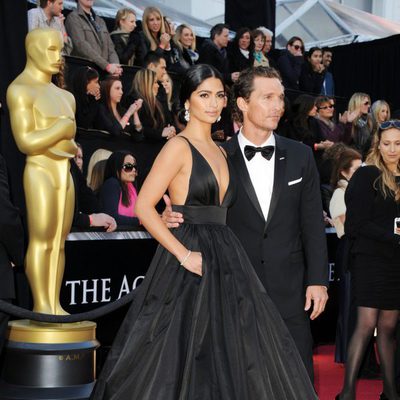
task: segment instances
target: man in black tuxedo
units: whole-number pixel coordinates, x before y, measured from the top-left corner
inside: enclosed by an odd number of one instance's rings
[[[24,235],[18,209],[14,207],[10,200],[7,172],[4,159],[0,154],[0,299],[9,301],[15,296],[14,287],[14,281],[12,265],[22,265],[24,254]],[[4,342],[9,316],[0,312],[0,354]]]
[[[284,89],[277,71],[268,67],[258,67],[243,71],[233,88],[235,99],[234,112],[244,122],[239,134],[223,145],[234,168],[233,174],[237,185],[237,198],[233,206],[228,210],[227,223],[240,240],[250,259],[260,279],[280,313],[293,337],[310,376],[313,380],[312,349],[312,338],[307,311],[313,306],[310,318],[314,319],[323,312],[327,300],[328,262],[319,179],[312,152],[308,147],[298,142],[278,136],[273,133],[283,112]],[[173,222],[184,222],[179,213],[168,213],[169,227],[177,226]]]

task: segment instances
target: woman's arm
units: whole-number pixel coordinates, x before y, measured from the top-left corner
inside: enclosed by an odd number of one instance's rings
[[[154,162],[153,166],[144,183],[139,193],[136,204],[135,211],[144,226],[155,239],[181,262],[185,261],[184,267],[192,272],[201,275],[201,257],[200,253],[192,253],[188,259],[189,250],[167,229],[155,208],[156,205],[170,186],[171,183],[179,176],[183,179],[190,171],[191,157],[188,150],[188,146],[184,140],[179,138],[174,138],[165,145]]]

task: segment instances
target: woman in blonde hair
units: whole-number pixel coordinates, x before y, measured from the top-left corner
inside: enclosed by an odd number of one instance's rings
[[[349,344],[344,385],[340,394],[336,398],[342,400],[355,399],[355,385],[359,369],[367,346],[376,328],[378,333],[376,339],[383,378],[383,392],[380,399],[400,400],[395,387],[394,359],[395,349],[395,329],[399,318],[400,302],[400,270],[399,266],[400,254],[400,120],[389,120],[380,125],[377,135],[377,139],[373,144],[366,162],[367,166],[357,170],[349,183],[345,196],[347,210],[345,225],[345,233],[353,240],[351,270],[355,300],[358,315],[355,329]]]
[[[161,11],[156,7],[146,7],[143,14],[142,21],[142,26],[143,30],[140,34],[143,59],[149,51],[153,51],[165,57],[168,62],[171,50],[170,35],[166,32],[164,19]]]
[[[377,100],[372,104],[371,109],[371,116],[373,124],[373,132],[375,135],[378,131],[380,124],[390,119],[390,107],[388,103],[384,100]]]
[[[115,22],[115,30],[110,33],[111,38],[113,42],[121,64],[132,66],[135,65],[140,65],[140,60],[143,58],[140,53],[141,49],[141,43],[139,33],[135,30],[136,26],[136,15],[133,9],[127,8],[123,8],[117,11]]]
[[[369,110],[371,105],[371,101],[369,95],[361,92],[355,92],[349,100],[347,116],[347,129],[351,129],[352,146],[361,152],[364,160],[370,148],[372,139],[373,125]]]
[[[142,125],[142,132],[146,141],[153,142],[162,142],[176,135],[176,131],[173,125],[173,119],[165,113],[162,106],[158,100],[157,95],[159,87],[156,77],[156,73],[148,69],[141,69],[135,75],[132,88],[130,95],[132,99],[137,98],[143,99],[143,103],[138,115]]]
[[[173,71],[179,73],[183,73],[192,66],[198,61],[199,55],[196,51],[196,37],[193,30],[190,26],[185,24],[180,24],[176,29],[175,34],[173,38],[173,44],[172,48],[174,63],[171,67]]]

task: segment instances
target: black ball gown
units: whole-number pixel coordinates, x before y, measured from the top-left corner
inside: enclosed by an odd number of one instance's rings
[[[155,256],[120,329],[92,395],[92,399],[152,400],[311,400],[317,397],[294,343],[276,308],[258,278],[241,244],[225,223],[227,210],[234,200],[234,181],[231,173],[229,186],[221,205],[218,183],[210,165],[197,149],[189,142],[193,161],[188,194],[184,205],[172,207],[183,214],[185,222],[171,232],[190,250],[202,252],[203,268],[203,277],[196,275],[183,268],[175,257],[160,245]]]

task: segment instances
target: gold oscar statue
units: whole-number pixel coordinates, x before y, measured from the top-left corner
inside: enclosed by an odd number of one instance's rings
[[[32,30],[26,37],[27,64],[24,70],[10,85],[7,92],[7,101],[10,112],[11,126],[17,146],[27,156],[23,179],[27,211],[29,242],[25,263],[26,272],[33,295],[35,312],[59,315],[67,314],[61,306],[59,299],[65,264],[65,240],[70,230],[73,218],[75,195],[70,169],[70,160],[78,151],[74,140],[76,129],[74,96],[51,83],[52,76],[60,71],[63,42],[60,32],[49,28]],[[0,399],[37,399],[38,389],[44,397],[53,399],[88,398],[94,384],[95,374],[95,352],[98,345],[95,335],[96,324],[89,321],[74,323],[38,323],[28,320],[16,320],[10,322],[4,354],[4,366],[0,378]]]
[[[75,156],[77,148],[74,138],[76,129],[75,118],[75,100],[71,94],[51,83],[52,75],[59,73],[61,62],[61,51],[63,44],[60,33],[52,29],[37,29],[30,32],[26,38],[27,63],[25,69],[10,85],[7,92],[7,102],[9,106],[12,130],[19,150],[27,155],[23,179],[27,210],[29,237],[29,243],[25,263],[26,272],[33,295],[34,311],[50,314],[66,314],[59,303],[59,297],[64,270],[65,260],[64,248],[66,239],[71,227],[74,209],[74,188],[70,170],[69,160]]]

